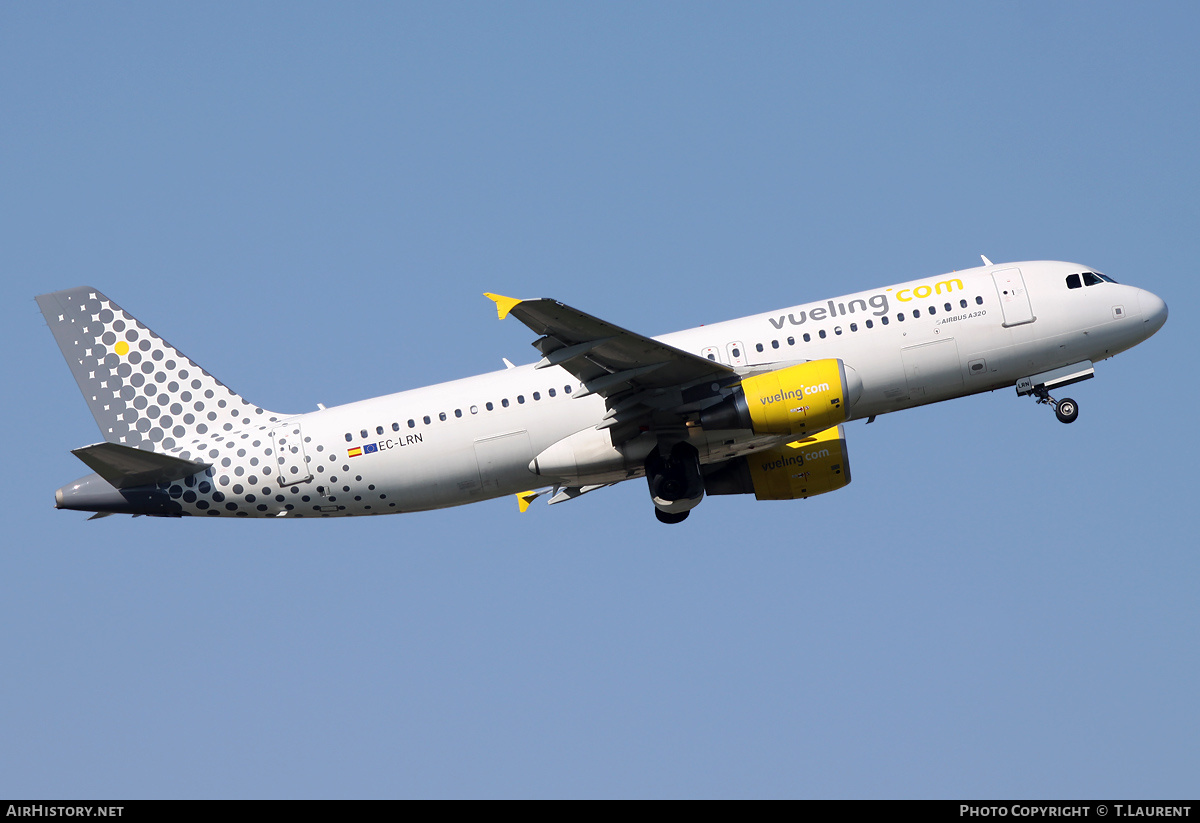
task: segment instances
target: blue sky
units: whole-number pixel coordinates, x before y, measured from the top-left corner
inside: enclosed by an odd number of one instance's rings
[[[128,4],[44,4],[0,6],[0,248],[9,476],[0,565],[0,796],[93,797],[524,796],[1193,797],[1199,768],[1200,610],[1196,594],[1194,379],[1200,67],[1195,5],[1163,3],[845,4]],[[976,265],[981,252],[994,260],[1071,259],[1162,295],[1173,312],[1162,332],[1071,390],[1082,411],[1072,427],[1006,390],[848,426],[853,484],[810,501],[711,500],[675,529],[655,523],[641,482],[519,516],[511,499],[427,514],[317,522],[230,522],[86,517],[53,509],[53,490],[87,471],[68,451],[99,436],[32,296],[85,283],[98,287],[235,390],[267,408],[296,412],[456,378],[535,358],[523,325],[499,322],[482,292],[552,297],[649,335]]]

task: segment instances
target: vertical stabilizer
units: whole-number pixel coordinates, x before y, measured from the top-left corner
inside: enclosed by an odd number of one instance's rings
[[[147,450],[165,451],[200,438],[282,418],[254,405],[232,391],[94,288],[84,286],[44,295],[35,298],[106,441]]]

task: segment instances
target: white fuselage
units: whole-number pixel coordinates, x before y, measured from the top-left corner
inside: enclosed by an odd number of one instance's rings
[[[394,513],[447,507],[547,486],[612,482],[640,474],[636,467],[566,478],[540,477],[529,470],[532,459],[566,437],[595,428],[607,411],[599,395],[580,397],[580,383],[560,367],[537,369],[528,365],[325,409],[224,436],[219,443],[188,443],[172,453],[214,463],[209,481],[220,494],[215,501],[187,485],[172,493],[188,513],[251,516],[327,516]],[[749,373],[824,358],[840,358],[862,380],[863,392],[848,414],[857,419],[1013,385],[1021,378],[1082,361],[1101,361],[1137,344],[1162,325],[1151,321],[1163,301],[1138,288],[1109,282],[1069,289],[1065,279],[1087,268],[1062,262],[1027,262],[977,268],[664,335],[657,340]],[[693,430],[702,463],[776,445],[782,438]],[[283,472],[312,479],[280,487],[277,473],[265,476],[263,469],[278,460],[281,425],[292,433]]]

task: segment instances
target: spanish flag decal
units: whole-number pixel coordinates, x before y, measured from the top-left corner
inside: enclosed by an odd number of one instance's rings
[[[360,447],[356,447],[348,450],[348,457],[355,457],[363,455],[363,449]]]

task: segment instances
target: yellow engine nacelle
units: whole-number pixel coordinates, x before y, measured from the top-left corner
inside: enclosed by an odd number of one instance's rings
[[[705,490],[709,495],[754,493],[758,500],[780,500],[801,499],[839,489],[849,484],[850,474],[843,427],[837,426],[819,434],[775,448],[732,460],[705,476]]]
[[[705,430],[748,428],[758,434],[814,434],[844,422],[849,416],[849,407],[857,401],[862,391],[862,384],[856,373],[839,359],[823,359],[745,378],[724,401],[701,412],[700,421]]]

